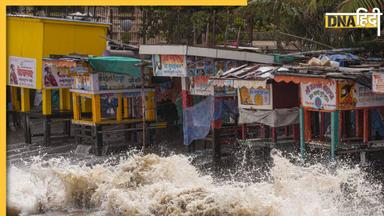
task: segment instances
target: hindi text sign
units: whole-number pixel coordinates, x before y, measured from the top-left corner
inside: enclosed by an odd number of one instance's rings
[[[31,58],[27,58],[11,56],[9,57],[8,78],[8,84],[12,86],[24,87],[29,88],[36,88],[36,59]]]

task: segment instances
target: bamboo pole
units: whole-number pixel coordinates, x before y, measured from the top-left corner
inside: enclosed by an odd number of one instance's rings
[[[142,102],[141,100],[142,106],[142,125],[143,123],[142,130],[142,139],[143,141],[142,146],[142,150],[144,153],[146,146],[146,121],[145,116],[146,106],[145,101],[146,103],[145,96],[145,88],[144,90],[145,82],[145,66],[149,64],[148,62],[144,61],[143,56],[141,59],[141,63],[135,65],[135,66],[140,67],[141,73],[141,96]]]

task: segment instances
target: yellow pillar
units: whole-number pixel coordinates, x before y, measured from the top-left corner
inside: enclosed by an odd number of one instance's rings
[[[92,95],[92,111],[93,123],[97,123],[100,122],[101,118],[100,107],[100,95]]]
[[[43,115],[48,115],[52,114],[51,93],[51,89],[42,89],[42,107]]]
[[[80,120],[80,110],[79,101],[79,97],[76,93],[72,93],[73,101],[73,119],[76,120]]]
[[[124,110],[123,114],[124,112],[124,118],[128,118],[129,116],[129,102],[127,97],[124,97],[123,102]]]
[[[116,119],[117,121],[121,121],[122,119],[122,113],[123,107],[122,100],[122,96],[120,93],[118,96],[118,103],[116,115]]]
[[[60,111],[64,111],[66,108],[67,107],[66,102],[67,102],[66,98],[66,94],[65,89],[59,89],[59,107]]]
[[[71,91],[70,93],[69,89],[65,89],[66,93],[67,91],[66,95],[66,99],[65,97],[66,103],[65,103],[66,105],[66,110],[71,110]]]
[[[29,112],[30,110],[30,89],[26,88],[21,88],[21,111],[24,112]]]
[[[92,110],[92,103],[89,99],[84,97],[85,98],[81,98],[81,111],[84,112],[91,112]]]
[[[148,92],[146,96],[146,120],[150,121],[154,121],[155,119],[155,100],[154,95],[155,97],[155,92]]]

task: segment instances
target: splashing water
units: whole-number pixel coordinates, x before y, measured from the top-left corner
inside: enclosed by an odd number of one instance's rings
[[[137,154],[111,162],[111,161],[89,167],[84,164],[71,164],[68,159],[58,158],[45,161],[40,159],[25,167],[10,166],[8,176],[8,209],[23,215],[54,212],[68,212],[81,209],[96,215],[383,215],[384,206],[381,185],[368,181],[366,174],[357,167],[340,166],[336,169],[331,170],[320,164],[301,166],[292,163],[278,152],[272,155],[273,164],[269,172],[269,180],[257,182],[240,182],[235,180],[225,181],[215,181],[213,175],[202,175],[187,156],[179,155],[163,157],[152,154],[143,156]]]

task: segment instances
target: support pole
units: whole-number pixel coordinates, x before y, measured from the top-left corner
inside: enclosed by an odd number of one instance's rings
[[[29,113],[23,113],[24,129],[24,133],[25,143],[30,144],[32,143],[32,138],[31,134],[30,121],[28,114]]]
[[[305,124],[304,117],[304,108],[302,107],[301,106],[299,111],[300,131],[300,152],[302,157],[304,157],[305,153],[305,137],[304,139],[305,133],[304,134],[305,129],[304,122]]]
[[[140,65],[141,75],[141,94],[142,112],[142,151],[146,151],[145,150],[147,146],[146,141],[146,102],[146,97],[144,89],[145,85],[145,66],[149,63],[144,62],[144,60],[142,57]]]
[[[45,115],[43,120],[44,136],[44,144],[45,146],[49,146],[50,145],[51,131],[51,119],[49,115]]]
[[[336,110],[331,113],[331,159],[335,159],[336,153],[337,148],[339,143],[339,112],[340,111]]]
[[[310,141],[312,139],[311,122],[311,117],[310,113],[311,114],[308,110],[304,110],[304,116],[305,132],[305,141]]]
[[[73,119],[76,120],[80,120],[81,114],[80,116],[80,111],[79,96],[78,97],[77,93],[72,93],[73,101]]]
[[[339,111],[339,126],[338,130],[339,140],[343,140],[344,136],[343,130],[344,128],[344,124],[343,126],[344,122],[345,118],[344,119],[345,115],[344,117],[345,113],[345,111]]]
[[[21,88],[21,111],[24,112],[29,112],[30,110],[30,90],[27,88]]]
[[[124,109],[123,114],[124,118],[129,118],[129,102],[127,97],[124,97],[123,102]]]
[[[271,127],[271,135],[272,141],[275,145],[277,142],[277,134],[276,127]]]
[[[319,136],[321,141],[325,140],[324,139],[325,129],[325,114],[324,112],[320,112],[320,129]]]
[[[369,139],[369,134],[370,130],[369,125],[369,109],[365,108],[363,112],[364,112],[363,119],[363,128],[364,126],[363,133],[363,140],[364,144],[366,144],[367,146]]]
[[[51,99],[52,101],[51,93],[51,89],[42,89],[42,107],[43,115],[51,115],[52,113],[52,106]]]
[[[13,111],[20,111],[20,103],[18,99],[17,94],[18,87],[12,86],[10,87],[11,93],[11,99]]]
[[[62,111],[66,110],[66,94],[65,89],[61,88],[59,90],[59,107],[60,111]]]
[[[101,132],[102,130],[102,126],[101,125],[97,125],[95,126],[94,127],[95,135],[95,139],[96,143],[95,141],[96,155],[98,156],[102,156],[103,144],[103,134]]]
[[[92,95],[92,115],[93,123],[99,123],[101,120],[100,103],[100,95]]]
[[[358,110],[353,111],[355,112],[355,136],[358,137],[362,137],[362,129],[360,121],[360,114],[359,116],[360,111]]]
[[[247,125],[243,124],[241,126],[241,138],[242,140],[246,139],[246,126]]]
[[[116,115],[116,119],[117,121],[121,121],[123,116],[123,105],[122,96],[123,95],[119,94],[117,100],[118,98],[118,103]]]

